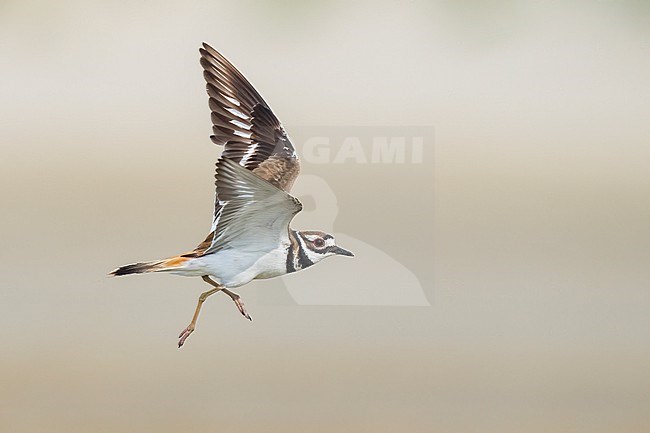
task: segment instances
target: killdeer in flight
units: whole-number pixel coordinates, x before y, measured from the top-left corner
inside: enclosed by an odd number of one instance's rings
[[[291,220],[303,208],[299,200],[288,194],[299,172],[299,161],[293,145],[283,127],[266,102],[243,75],[224,57],[205,42],[200,51],[209,100],[213,128],[212,142],[225,147],[216,165],[216,198],[212,226],[209,235],[192,251],[166,259],[124,265],[112,271],[111,276],[156,272],[163,272],[192,277],[200,277],[213,288],[201,294],[190,324],[180,334],[178,344],[179,349],[194,330],[203,302],[214,293],[223,292],[233,300],[242,315],[251,320],[239,295],[229,290],[246,284],[254,279],[266,279],[302,270],[332,255],[354,256],[351,252],[337,246],[332,235],[318,231],[296,231],[289,227]]]

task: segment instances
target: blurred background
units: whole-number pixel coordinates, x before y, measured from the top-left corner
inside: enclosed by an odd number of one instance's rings
[[[650,430],[650,199],[649,3],[645,1],[296,2],[60,2],[0,1],[0,383],[0,431],[5,432],[305,432],[504,432],[646,432]],[[188,324],[203,282],[160,274],[110,280],[105,274],[118,265],[176,254],[193,248],[209,231],[213,194],[213,169],[219,150],[209,143],[210,123],[197,49],[202,41],[210,42],[242,70],[264,96],[289,131],[358,127],[433,127],[435,138],[427,140],[421,165],[306,164],[304,173],[327,181],[339,209],[329,227],[355,244],[381,251],[416,277],[426,306],[320,305],[302,305],[287,296],[291,277],[321,290],[407,290],[402,274],[371,263],[358,250],[354,261],[335,257],[297,276],[257,282],[238,290],[255,321],[245,321],[225,296],[214,295],[205,305],[197,330],[180,351],[175,337]],[[294,221],[297,228],[319,229],[319,216],[333,214],[314,192],[314,206]]]

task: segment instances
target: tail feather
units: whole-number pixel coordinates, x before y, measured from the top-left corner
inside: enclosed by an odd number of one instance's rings
[[[142,262],[121,266],[109,273],[109,276],[121,276],[131,274],[135,274],[155,272],[176,269],[180,268],[189,259],[181,256],[177,256],[169,259],[147,262]]]

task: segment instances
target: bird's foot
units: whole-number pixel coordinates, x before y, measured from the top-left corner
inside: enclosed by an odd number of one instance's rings
[[[191,334],[194,331],[195,327],[193,324],[191,324],[181,332],[179,336],[178,348],[182,347],[186,340]]]
[[[233,299],[236,305],[240,312],[243,316],[251,321],[253,321],[252,320],[251,316],[247,313],[246,309],[245,309],[243,301],[241,301],[241,298],[235,298],[237,299]]]

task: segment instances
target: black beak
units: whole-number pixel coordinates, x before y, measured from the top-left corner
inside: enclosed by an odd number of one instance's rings
[[[351,257],[355,257],[353,253],[349,251],[344,249],[337,246],[331,250],[334,253],[338,255],[342,255]]]

